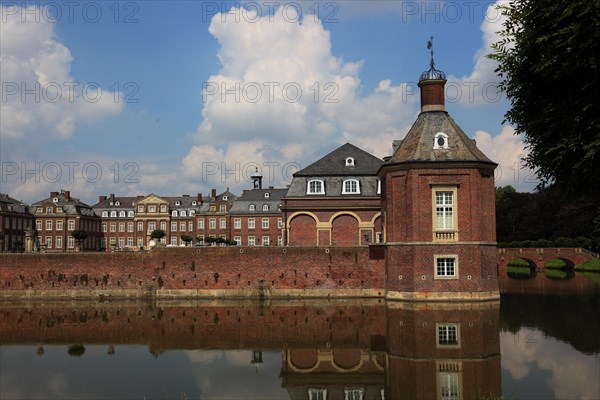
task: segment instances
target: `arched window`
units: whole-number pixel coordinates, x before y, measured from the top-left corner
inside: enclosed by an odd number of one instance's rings
[[[187,214],[185,210],[181,210],[183,211],[180,211],[180,216],[183,217],[187,216]]]
[[[175,204],[177,206],[181,205],[181,202],[180,201],[176,201]]]
[[[108,215],[108,211],[103,211],[102,213],[102,217],[108,217],[109,213]]]
[[[119,217],[124,217],[126,216],[126,212],[124,211],[120,211],[119,213]]]
[[[263,211],[269,211],[269,205],[265,204],[264,204],[262,208]]]
[[[120,201],[116,201],[115,204],[115,206],[120,206],[121,202],[120,204]]]
[[[117,212],[115,211],[111,211],[110,216],[113,217],[117,217]]]
[[[270,196],[271,195],[267,192],[265,193],[264,194],[264,198],[269,198]]]
[[[360,188],[359,181],[356,179],[346,179],[348,180],[344,180],[342,194],[360,194]]]
[[[307,181],[307,194],[325,194],[324,184],[323,180],[315,179]]]
[[[175,217],[179,216],[178,215],[178,211],[177,210],[173,210],[172,212],[172,216]]]
[[[195,216],[195,211],[194,210],[190,210],[189,215],[191,216]]]
[[[347,157],[345,160],[345,166],[353,166],[355,165],[355,161],[353,157]]]
[[[134,211],[128,211],[128,217],[134,217]]]
[[[256,208],[254,204],[250,204],[249,207],[249,211],[255,211]]]

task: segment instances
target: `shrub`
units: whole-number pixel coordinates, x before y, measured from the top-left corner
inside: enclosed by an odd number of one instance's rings
[[[516,258],[508,262],[508,266],[519,267],[530,267],[530,265],[528,261],[524,259],[520,258]]]
[[[554,269],[559,269],[563,268],[567,266],[567,264],[564,260],[556,258],[550,260],[545,263],[545,267],[547,268]]]

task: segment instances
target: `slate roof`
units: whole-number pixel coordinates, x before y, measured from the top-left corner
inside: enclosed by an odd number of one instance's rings
[[[445,111],[430,111],[421,113],[387,164],[414,162],[442,161],[457,162],[481,162],[496,165],[476,147],[475,140],[469,138],[464,132]],[[435,135],[440,132],[445,133],[448,137],[448,149],[433,149]]]
[[[14,212],[19,213],[27,213],[29,210],[29,206],[26,204],[9,196],[6,194],[0,193],[0,211]]]
[[[271,214],[280,212],[279,207],[282,203],[282,199],[287,193],[288,189],[274,188],[269,188],[267,189],[254,189],[245,191],[242,195],[237,198],[230,210],[230,214]],[[248,207],[253,203],[255,206],[255,211],[250,211]],[[262,208],[266,203],[269,207],[269,211],[263,211]],[[269,198],[265,198],[265,193],[269,194]]]
[[[312,164],[297,172],[293,175],[294,177],[309,176],[345,176],[376,175],[379,168],[384,162],[380,159],[361,149],[349,143],[346,143]],[[345,161],[347,157],[353,157],[355,166],[346,166]]]
[[[54,196],[49,197],[45,199],[38,201],[32,204],[32,208],[42,207],[46,204],[51,204],[62,207],[65,214],[70,215],[95,215],[92,209],[92,207],[85,203],[80,201],[81,200],[70,195],[68,202],[65,198],[65,194],[62,192]],[[58,198],[55,203],[54,198]]]

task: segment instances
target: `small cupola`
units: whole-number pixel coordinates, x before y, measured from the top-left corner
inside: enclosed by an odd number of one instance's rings
[[[444,72],[435,68],[433,45],[433,35],[428,42],[427,47],[430,51],[431,56],[430,63],[430,69],[421,74],[418,85],[420,89],[421,105],[421,112],[438,111],[445,111],[445,106],[444,89],[446,81],[446,76]]]

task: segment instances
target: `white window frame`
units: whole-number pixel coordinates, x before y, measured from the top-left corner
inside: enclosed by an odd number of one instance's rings
[[[262,240],[261,238],[262,244],[264,246],[269,246],[270,244],[270,237],[268,236],[262,236]]]
[[[461,344],[460,329],[460,324],[456,323],[436,323],[436,346],[439,348],[460,348]]]
[[[234,229],[241,229],[241,218],[235,218],[234,221]]]
[[[347,179],[343,181],[342,190],[342,194],[360,194],[360,183],[358,179]],[[351,187],[354,185],[355,183],[355,187]]]
[[[75,239],[73,237],[69,237],[67,243],[69,249],[73,249],[75,246]]]
[[[269,218],[263,218],[262,221],[262,228],[265,229],[269,229]]]
[[[60,236],[56,236],[55,239],[55,247],[58,249],[62,249],[62,237]]]
[[[199,219],[198,220],[198,229],[200,230],[204,230],[205,228],[205,222],[203,218]]]
[[[234,236],[234,240],[238,243],[235,245],[240,246],[241,244],[241,236]]]
[[[249,211],[254,211],[256,210],[256,206],[254,204],[250,204],[249,207]]]
[[[254,246],[256,245],[255,236],[248,236],[248,246]]]
[[[225,218],[221,218],[220,221],[220,229],[226,229],[226,220]]]
[[[121,218],[125,218],[126,216],[126,212],[124,211],[120,211],[119,213],[119,217]]]
[[[125,232],[125,224],[124,222],[120,222],[119,225],[119,232]]]
[[[319,179],[312,179],[307,182],[307,189],[306,194],[315,195],[324,195],[325,193],[325,184],[323,180]]]
[[[443,132],[439,132],[434,136],[434,140],[433,149],[448,149],[449,146],[448,135]],[[440,146],[439,139],[443,139],[443,142]]]
[[[134,226],[133,222],[128,222],[127,231],[129,232],[133,232],[134,230]]]
[[[459,268],[458,255],[454,254],[446,254],[442,255],[434,255],[434,269],[435,279],[459,279]],[[453,270],[453,274],[448,273],[451,268]],[[452,261],[454,265],[450,265],[450,261]]]
[[[56,230],[58,231],[62,231],[63,229],[63,221],[58,220],[57,222],[56,220]]]
[[[308,398],[308,400],[327,400],[327,389],[325,388],[307,388]]]
[[[109,216],[108,211],[103,211],[101,215],[103,218],[107,218]]]
[[[46,228],[47,232],[48,230],[52,230],[52,220],[46,220]]]
[[[355,166],[355,159],[352,157],[347,157],[345,160],[345,166]]]
[[[73,231],[75,228],[75,221],[73,220],[68,220],[68,229],[69,231]]]
[[[264,204],[262,208],[262,211],[269,211],[269,205],[265,204]]]
[[[214,218],[210,218],[209,221],[209,229],[216,229],[216,219]]]
[[[255,219],[253,218],[248,218],[248,229],[255,229]]]
[[[186,230],[186,225],[187,225],[185,221],[181,222],[180,223],[179,228],[181,232],[185,232]]]
[[[110,224],[110,232],[116,232],[116,223],[112,222]]]

